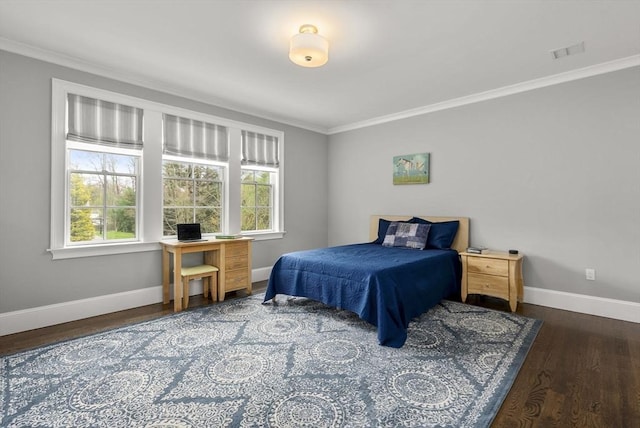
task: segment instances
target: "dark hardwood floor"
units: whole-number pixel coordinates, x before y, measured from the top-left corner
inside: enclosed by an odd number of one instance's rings
[[[522,315],[543,320],[543,325],[510,391],[492,425],[494,427],[640,427],[640,325],[527,304],[519,304],[517,312]],[[156,304],[40,329],[0,337],[0,356],[128,324],[160,317],[172,313],[172,305]],[[468,303],[505,311],[509,310],[507,302],[486,297],[470,296]],[[190,301],[190,308],[210,303],[195,295]],[[266,282],[254,283],[254,293],[264,292]],[[242,292],[228,294],[227,299],[242,297]]]
[[[519,304],[517,313],[528,317],[540,319],[544,322],[516,380],[493,423],[492,427],[640,427],[640,324],[598,317],[527,304]],[[508,311],[506,303],[493,299],[473,296],[469,303]]]

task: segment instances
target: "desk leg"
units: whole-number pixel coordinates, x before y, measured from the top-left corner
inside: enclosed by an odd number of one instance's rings
[[[180,312],[183,308],[183,290],[181,276],[182,255],[180,249],[176,248],[174,252],[174,273],[173,277],[174,287],[174,312]]]
[[[163,271],[162,275],[163,287],[163,304],[168,304],[170,301],[169,285],[170,283],[170,264],[169,253],[163,244],[162,257],[162,267]]]
[[[225,288],[226,282],[226,245],[221,245],[218,254],[218,263],[219,261],[218,269],[219,267],[218,276],[218,301],[223,302],[225,298],[226,292]]]
[[[250,295],[252,294],[252,243],[250,240],[247,244],[248,261],[247,268],[247,276],[248,280],[247,289],[247,294]]]

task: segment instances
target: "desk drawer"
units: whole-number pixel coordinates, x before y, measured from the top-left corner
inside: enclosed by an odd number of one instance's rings
[[[249,275],[247,269],[241,269],[243,270],[226,271],[225,278],[225,291],[229,291],[247,288],[249,283]]]
[[[225,265],[227,271],[242,269],[247,269],[248,263],[248,255],[244,255],[236,257],[227,257]]]
[[[225,249],[226,258],[241,256],[248,256],[248,242],[238,242],[236,243],[227,243]]]
[[[508,260],[504,260],[478,257],[467,257],[467,268],[469,273],[477,273],[507,277],[509,270],[509,264]]]
[[[468,274],[467,280],[468,294],[481,294],[488,295],[509,300],[509,281],[507,277],[501,277],[492,275],[474,274]]]

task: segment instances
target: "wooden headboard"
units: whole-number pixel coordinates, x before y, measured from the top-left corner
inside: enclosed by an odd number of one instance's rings
[[[370,221],[370,227],[369,236],[372,241],[377,239],[379,220],[381,218],[391,221],[407,221],[413,217],[418,217],[433,222],[440,222],[458,220],[460,223],[457,233],[452,245],[452,248],[460,252],[466,251],[469,245],[469,217],[439,217],[418,215],[418,216],[379,215],[372,215]]]

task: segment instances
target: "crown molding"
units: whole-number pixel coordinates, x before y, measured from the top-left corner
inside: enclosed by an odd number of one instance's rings
[[[330,135],[386,123],[471,104],[507,96],[594,76],[608,73],[640,65],[640,55],[635,55],[558,74],[502,87],[441,102],[331,128],[278,116],[235,104],[230,101],[215,97],[136,74],[126,73],[116,69],[103,66],[77,58],[0,37],[0,49],[62,66],[162,92],[260,118],[323,134]]]
[[[453,108],[507,96],[555,85],[633,67],[640,66],[640,54],[616,60],[566,72],[499,88],[412,109],[392,114],[331,128],[326,132],[330,135],[372,126]]]
[[[270,114],[266,112],[252,109],[246,106],[241,106],[230,101],[205,94],[166,82],[149,78],[143,75],[124,72],[115,68],[107,67],[75,57],[48,50],[0,37],[0,49],[17,54],[96,75],[172,95],[181,97],[244,114],[327,135],[327,128],[312,124]]]

